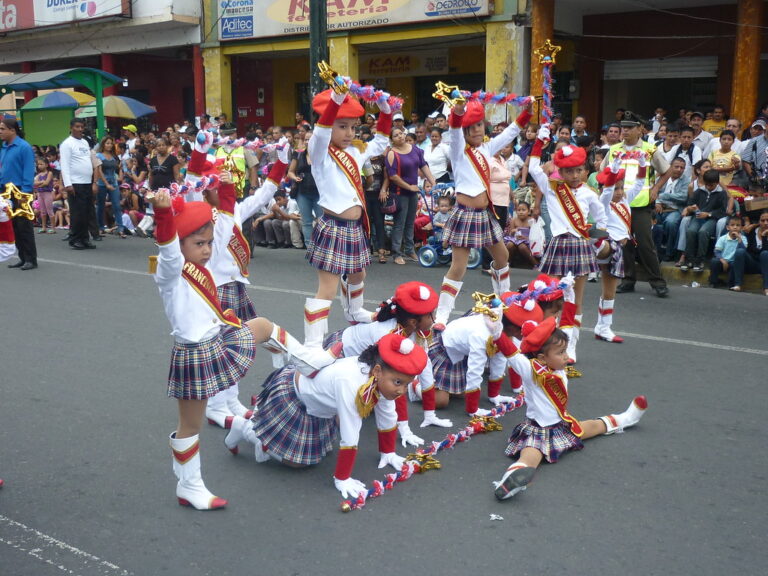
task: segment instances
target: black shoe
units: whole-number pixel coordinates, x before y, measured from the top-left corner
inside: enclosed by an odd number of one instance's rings
[[[83,242],[79,241],[72,241],[74,242],[70,242],[70,246],[72,249],[79,250],[85,250],[86,248],[85,244]]]
[[[617,287],[616,292],[619,293],[630,293],[635,291],[635,288],[633,284],[621,284]]]
[[[293,246],[291,243],[287,243],[283,244],[282,248],[286,249],[290,249],[294,247]]]
[[[268,248],[271,249],[276,249],[279,247],[275,244],[273,243],[269,243],[271,244],[268,244]]]
[[[86,241],[84,242],[83,243],[84,247],[88,249],[96,249],[96,245],[93,244],[93,243]]]
[[[257,241],[256,246],[261,247],[266,247],[268,246],[267,242],[258,242]]]
[[[18,262],[13,264],[9,264],[7,267],[12,269],[15,268],[22,268],[24,264],[24,261],[20,260]]]
[[[72,235],[68,233],[60,240],[64,241],[68,241],[72,240]]]
[[[36,263],[26,262],[21,266],[20,270],[30,270],[35,269],[38,267]]]
[[[655,291],[657,296],[661,298],[666,298],[669,294],[669,290],[667,286],[658,286],[653,288]]]
[[[97,236],[97,237],[92,238],[92,241],[103,241],[103,238],[101,236]]]

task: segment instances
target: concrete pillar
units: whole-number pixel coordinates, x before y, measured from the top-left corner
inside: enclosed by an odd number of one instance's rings
[[[100,56],[100,64],[103,71],[111,74],[115,74],[114,58],[112,54],[102,53]],[[104,89],[104,96],[108,96],[117,95],[118,91],[117,85],[113,85]]]
[[[351,43],[349,36],[329,38],[329,44],[330,48],[329,53],[330,65],[335,71],[344,76],[348,76],[355,80],[359,80],[359,67],[357,47]]]
[[[230,118],[235,118],[232,108],[232,96],[231,63],[230,58],[222,53],[219,47],[203,49],[203,57],[205,73],[205,104],[207,112],[212,116],[217,116],[223,112]]]
[[[541,47],[548,38],[554,43],[554,17],[555,5],[554,0],[535,0],[532,2],[531,15],[531,23],[532,27],[531,31],[530,76],[530,90],[533,95],[541,95],[542,91],[541,87],[543,80],[542,68],[538,61],[538,57],[533,51]]]
[[[512,92],[521,96],[529,94],[526,88],[528,62],[525,46],[525,39],[524,28],[518,26],[511,22],[487,22],[486,27],[486,33],[485,68],[486,72],[485,85],[486,90],[493,92]],[[492,106],[490,110],[492,117],[488,119],[493,122],[504,121],[511,122],[517,115],[517,110],[513,107],[509,107],[506,111],[501,107],[497,110],[491,112]]]
[[[28,62],[24,61],[26,62],[22,62],[21,69],[22,73],[31,73],[35,71],[36,67],[35,62]],[[24,102],[27,103],[33,99],[37,96],[37,91],[32,90],[23,92]]]
[[[758,104],[758,89],[762,30],[755,26],[763,23],[764,5],[764,0],[738,0],[737,19],[738,23],[733,68],[732,85],[732,94],[730,116],[737,118],[747,127],[754,118]]]

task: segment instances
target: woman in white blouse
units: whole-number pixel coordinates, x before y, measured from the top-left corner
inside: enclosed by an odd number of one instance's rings
[[[431,144],[426,146],[424,150],[424,157],[436,182],[442,183],[451,181],[449,155],[448,157],[449,150],[447,145],[442,143],[442,132],[438,129],[433,129],[430,133],[430,140]]]

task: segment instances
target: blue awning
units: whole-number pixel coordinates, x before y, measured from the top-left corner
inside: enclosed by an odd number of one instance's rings
[[[76,87],[85,86],[94,93],[96,90],[96,76],[101,76],[101,86],[106,87],[122,82],[122,78],[95,68],[73,68],[56,70],[25,73],[5,76],[0,76],[0,93],[5,94],[15,91],[25,91]]]

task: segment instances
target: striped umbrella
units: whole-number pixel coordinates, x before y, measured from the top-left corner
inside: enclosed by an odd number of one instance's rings
[[[77,108],[88,102],[93,101],[93,96],[79,92],[52,91],[41,95],[31,100],[22,107],[22,110],[35,110],[46,109],[69,108]]]
[[[134,119],[156,113],[156,108],[145,104],[132,98],[121,96],[108,96],[103,98],[104,116],[128,119]],[[76,111],[75,116],[80,117],[96,117],[96,108],[95,99]]]

